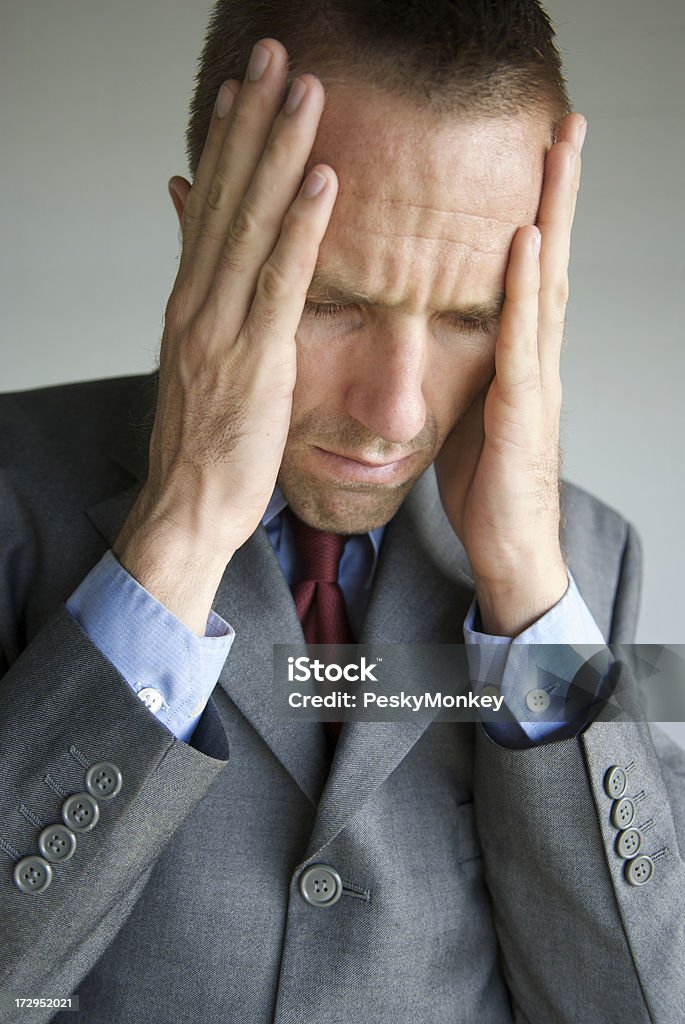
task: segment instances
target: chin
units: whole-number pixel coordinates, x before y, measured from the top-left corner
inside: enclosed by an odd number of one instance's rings
[[[365,533],[388,523],[396,513],[415,482],[416,477],[394,487],[365,486],[339,486],[328,484],[323,485],[310,479],[295,481],[286,473],[279,477],[279,485],[294,514],[313,527],[330,532],[350,534]]]

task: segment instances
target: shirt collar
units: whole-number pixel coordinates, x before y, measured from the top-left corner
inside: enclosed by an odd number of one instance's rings
[[[262,525],[266,527],[279,515],[288,507],[288,503],[278,485],[276,485],[271,497],[264,515],[262,519]],[[366,533],[372,544],[374,554],[374,570],[385,528],[384,525]]]

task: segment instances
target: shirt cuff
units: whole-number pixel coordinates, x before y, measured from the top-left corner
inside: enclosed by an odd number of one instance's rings
[[[197,636],[137,582],[108,550],[66,602],[66,607],[92,641],[114,666],[149,709],[177,738],[186,741],[190,738],[221,672],[235,637],[233,628],[212,610],[209,614],[204,637]]]
[[[589,719],[591,708],[607,695],[607,677],[613,658],[601,632],[569,572],[569,584],[564,597],[538,620],[515,638],[488,635],[481,632],[476,599],[471,604],[464,623],[464,635],[472,689],[480,695],[502,695],[506,712],[482,712],[485,732],[502,745],[530,745],[577,733]]]

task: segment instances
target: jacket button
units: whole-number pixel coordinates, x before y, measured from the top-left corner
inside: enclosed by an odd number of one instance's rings
[[[626,879],[632,886],[640,886],[650,882],[654,874],[654,864],[651,858],[646,855],[641,855],[626,862],[624,871]]]
[[[123,781],[122,774],[118,766],[110,762],[98,762],[88,769],[85,779],[86,789],[93,797],[100,799],[111,799],[118,795],[122,787]]]
[[[13,875],[16,886],[25,893],[41,893],[50,885],[53,875],[51,866],[43,857],[32,855],[22,859],[15,864]]]
[[[631,825],[635,815],[635,807],[632,801],[628,798],[624,798],[614,803],[611,810],[611,821],[614,826],[619,829],[626,829]]]
[[[99,818],[99,804],[89,793],[82,792],[69,796],[62,805],[62,817],[65,824],[75,832],[88,832],[94,828]]]
[[[631,859],[639,853],[642,845],[642,836],[637,828],[630,828],[619,833],[616,842],[616,851],[623,859]]]
[[[338,901],[342,893],[343,886],[341,877],[337,871],[330,866],[321,864],[314,864],[305,869],[299,879],[299,888],[304,899],[313,906],[322,907],[327,907]]]
[[[613,799],[619,799],[624,795],[627,785],[627,778],[625,770],[618,766],[613,766],[608,769],[604,781],[604,786],[606,794]]]
[[[67,861],[71,858],[76,848],[76,837],[72,831],[61,824],[53,824],[43,829],[38,838],[38,846],[41,853],[47,861],[55,863]]]

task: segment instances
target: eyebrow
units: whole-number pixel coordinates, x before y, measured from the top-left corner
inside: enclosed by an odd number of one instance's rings
[[[374,306],[381,309],[389,309],[393,306],[379,297],[374,297],[362,292],[343,286],[323,271],[317,270],[314,274],[308,290],[307,299],[311,302],[321,301],[344,305]],[[505,292],[500,292],[491,300],[463,305],[458,307],[453,306],[435,311],[443,315],[495,323],[500,320],[505,299]]]

